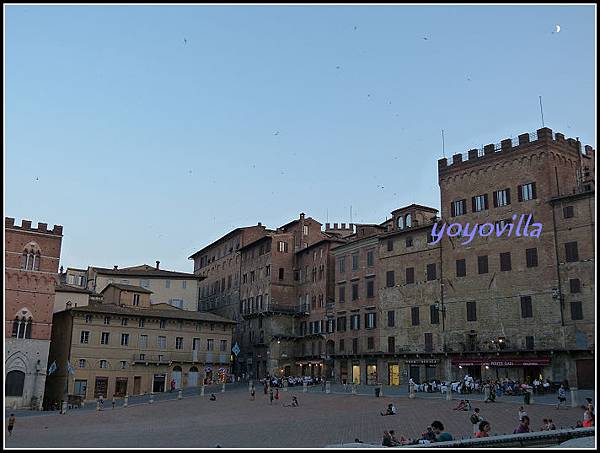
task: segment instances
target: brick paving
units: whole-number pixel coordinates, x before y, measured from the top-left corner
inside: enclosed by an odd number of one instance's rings
[[[180,401],[172,400],[114,409],[108,405],[103,412],[73,410],[64,415],[53,414],[41,417],[28,417],[18,418],[12,438],[5,437],[5,447],[213,447],[218,444],[223,447],[322,447],[329,444],[352,442],[356,437],[366,442],[380,442],[384,430],[395,429],[397,435],[415,437],[435,419],[440,419],[455,438],[468,437],[472,434],[468,413],[452,411],[458,401],[426,398],[411,400],[406,397],[378,398],[372,396],[281,392],[282,398],[271,406],[268,397],[257,392],[256,401],[250,401],[246,389],[238,389],[223,393],[216,393],[217,401],[211,402],[208,397],[188,396]],[[517,416],[518,404],[500,402],[492,404],[479,404],[482,415],[492,424],[492,433],[511,433],[518,423]],[[534,431],[540,428],[542,417],[552,417],[557,427],[573,426],[584,412],[579,408],[556,409],[550,406],[533,404],[527,407]],[[398,415],[385,417],[379,415],[389,401],[394,401],[398,408]],[[292,393],[299,397],[300,408],[282,407],[282,402],[290,402]]]

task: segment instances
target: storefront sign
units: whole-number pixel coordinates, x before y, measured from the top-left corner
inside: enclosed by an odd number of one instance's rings
[[[420,360],[405,360],[405,364],[414,365],[437,365],[438,363],[438,359],[422,359]]]
[[[540,358],[517,358],[495,359],[452,359],[452,364],[455,366],[482,366],[501,367],[524,366],[544,366],[550,364],[550,358],[546,357]]]

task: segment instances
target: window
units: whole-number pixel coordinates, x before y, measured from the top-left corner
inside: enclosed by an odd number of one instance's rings
[[[139,346],[140,350],[141,349],[147,348],[148,344],[148,335],[140,335]]]
[[[353,354],[357,354],[358,352],[358,338],[353,338],[352,341],[352,350]]]
[[[12,337],[15,338],[31,338],[32,317],[26,317],[18,317],[14,320],[13,324]]]
[[[186,289],[187,287],[187,282],[188,281],[184,280],[182,282],[182,289]]]
[[[354,301],[358,299],[359,295],[359,285],[357,284],[352,284],[352,301]]]
[[[328,319],[326,325],[326,332],[329,333],[334,333],[335,325],[335,320],[333,319]]]
[[[284,280],[285,271],[284,268],[279,268],[279,276],[278,274],[279,280]]]
[[[426,333],[424,334],[425,344],[425,351],[430,352],[433,350],[433,334],[431,333]]]
[[[475,212],[480,212],[488,209],[488,195],[486,194],[482,194],[484,195],[479,195],[472,197],[472,211]]]
[[[120,361],[120,367],[121,369],[125,369],[127,364],[127,362],[125,361]]]
[[[578,246],[577,242],[568,242],[570,243],[565,243],[565,247],[566,259],[567,262],[574,262],[579,261],[578,252]]]
[[[157,347],[161,349],[165,349],[166,347],[166,337],[164,336],[158,336],[157,339]]]
[[[283,253],[287,253],[288,251],[288,243],[283,241],[279,241],[278,246],[278,248],[279,252]]]
[[[510,190],[511,189],[507,188],[505,189],[493,192],[493,204],[495,208],[498,207],[506,206],[511,204],[510,195]]]
[[[500,253],[500,270],[503,271],[510,271],[511,269],[511,256],[510,252],[505,252],[507,253]]]
[[[108,364],[107,360],[100,360],[100,367],[101,369],[105,369],[108,368]]]
[[[159,328],[163,329],[167,327],[166,326],[167,321],[163,319],[162,318],[159,322]]]
[[[85,323],[91,323],[93,318],[93,316],[91,315],[85,315]]]
[[[139,360],[143,361],[144,359],[145,361],[145,354],[141,353],[139,355]]]
[[[85,397],[87,392],[87,380],[75,380],[74,385],[74,394],[80,396]]]
[[[360,315],[358,314],[354,315],[351,315],[351,321],[350,330],[360,330]]]
[[[388,353],[395,353],[395,337],[391,336],[389,337],[388,338]]]
[[[353,254],[352,257],[352,270],[358,270],[359,264],[359,255],[357,254]]]
[[[536,191],[536,183],[532,182],[527,184],[518,186],[518,200],[519,202],[535,199],[537,198]]]
[[[434,280],[437,278],[436,275],[436,264],[434,263],[427,265],[427,280],[429,281]]]
[[[133,297],[133,306],[139,306],[140,298],[140,294],[134,294]]]
[[[405,244],[407,248],[409,247],[412,247],[413,245],[413,239],[412,237],[408,237],[407,239],[406,237]]]
[[[573,293],[577,293],[581,292],[581,288],[580,281],[579,279],[571,279],[569,280],[570,288],[570,292]]]
[[[484,256],[478,256],[478,273],[481,274],[486,274],[489,272],[488,265],[488,256],[486,255]]]
[[[344,339],[340,339],[339,342],[339,351],[342,352],[343,352],[345,348]]]
[[[128,346],[129,340],[129,334],[123,333],[122,332],[121,339],[121,346]]]
[[[574,207],[572,206],[565,206],[567,207],[563,207],[563,215],[565,219],[574,217]]]
[[[571,308],[571,319],[574,320],[583,320],[582,302],[571,302],[570,306]]]
[[[270,270],[271,266],[269,265],[267,265],[265,270],[265,274],[266,276],[270,276]],[[231,287],[231,275],[229,278],[229,287]]]
[[[393,251],[393,239],[389,239],[387,242],[387,251]]]
[[[410,213],[406,215],[405,220],[405,224],[406,228],[410,228],[412,225],[412,218]]]
[[[528,248],[530,249],[526,249],[526,262],[527,267],[537,267],[538,265],[538,261],[537,248]]]
[[[374,282],[371,278],[371,280],[367,280],[367,298],[374,298]]]
[[[86,366],[86,360],[84,359],[79,359],[79,368],[85,368]]]
[[[305,236],[309,234],[309,226],[307,225],[303,225],[303,235],[305,235]]]
[[[109,332],[102,332],[101,337],[101,344],[105,345],[108,344],[109,344]]]
[[[466,199],[461,199],[463,200],[453,201],[451,204],[451,217],[454,217],[466,214]]]
[[[6,378],[5,396],[23,396],[24,385],[25,379],[25,373],[18,370],[14,370],[7,373]]]
[[[110,323],[110,319],[112,319],[108,316],[107,315],[104,319],[104,323],[105,325],[109,325]]]
[[[227,340],[220,340],[220,351],[223,352],[227,351]]]
[[[128,318],[122,318],[121,321],[121,325],[123,326],[127,326],[128,324]]]
[[[415,282],[414,268],[410,267],[412,268],[406,268],[406,284],[411,284]]]
[[[397,228],[401,230],[404,229],[404,217],[401,215],[399,215],[397,221]]]
[[[346,331],[346,317],[344,316],[342,317],[338,317],[337,320],[337,330],[338,332],[342,332]]]
[[[25,248],[22,255],[22,259],[21,268],[25,270],[39,270],[40,266],[40,262],[41,254],[38,246],[35,242],[31,242]]]
[[[392,310],[387,312],[388,318],[388,327],[394,327],[395,325],[395,311]]]
[[[141,279],[140,282],[140,286],[144,287],[145,288],[149,288],[150,285],[149,280],[145,279]]]
[[[214,340],[212,339],[207,339],[207,351],[213,351],[214,349]]]
[[[464,259],[459,259],[461,260],[456,260],[456,276],[458,277],[462,277],[466,276],[466,260]]]
[[[532,300],[531,296],[521,296],[520,301],[521,299],[521,317],[524,318],[531,318],[533,317],[532,306]]]
[[[373,267],[374,265],[374,251],[368,251],[367,254],[367,267]]]
[[[366,313],[365,316],[365,325],[366,329],[371,329],[376,328],[376,313],[372,312],[370,313]]]
[[[477,320],[476,311],[476,302],[468,302],[466,303],[467,309],[467,321],[475,321]]]
[[[338,259],[338,267],[339,273],[344,273],[345,271],[345,257],[342,257]]]
[[[439,308],[435,305],[430,305],[430,320],[431,324],[439,324]]]
[[[419,325],[420,324],[419,311],[419,307],[412,307],[411,310],[411,317],[412,325],[415,326]]]
[[[367,349],[371,350],[374,349],[374,337],[368,337],[367,340]]]
[[[169,284],[171,283],[170,280],[166,280],[165,282],[166,288],[170,288],[171,285]]]
[[[534,338],[533,336],[526,336],[525,341],[526,339],[526,349],[531,350],[535,349]]]
[[[394,271],[387,271],[386,274],[386,286],[389,287],[394,287],[395,285],[395,275]]]
[[[340,303],[344,303],[345,301],[345,286],[339,286],[339,301]]]
[[[145,325],[145,320],[144,318],[140,318],[138,322],[138,326],[141,328],[143,328]]]
[[[183,337],[176,337],[175,348],[175,349],[182,350],[183,348]]]

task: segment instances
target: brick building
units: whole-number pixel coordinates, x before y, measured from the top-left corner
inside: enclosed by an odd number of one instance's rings
[[[50,231],[45,223],[38,223],[37,228],[32,228],[31,221],[23,220],[20,226],[14,224],[14,218],[5,218],[5,374],[6,378],[5,397],[5,405],[10,407],[40,409],[43,400],[48,361],[55,294],[55,286],[58,282],[58,273],[62,239],[62,226],[56,225]]]
[[[580,142],[543,127],[535,133],[519,135],[518,140],[503,140],[497,145],[487,145],[481,150],[470,150],[466,159],[455,153],[449,166],[446,159],[440,159],[438,165],[442,212],[441,223],[480,224],[488,223],[501,228],[512,222],[516,225],[521,215],[530,215],[544,226],[539,237],[515,233],[510,237],[476,237],[469,243],[462,237],[443,237],[442,242],[442,296],[444,304],[445,326],[443,333],[448,350],[454,354],[450,364],[446,363],[446,375],[459,376],[466,371],[475,376],[532,379],[540,374],[556,381],[566,379],[581,386],[589,386],[589,372],[593,367],[595,305],[593,293],[594,233],[594,152],[588,145],[582,153]]]

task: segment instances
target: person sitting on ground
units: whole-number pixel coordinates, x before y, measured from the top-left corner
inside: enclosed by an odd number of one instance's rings
[[[530,432],[529,424],[530,420],[528,416],[526,414],[522,419],[520,423],[517,427],[513,432],[513,434],[526,433]]]
[[[389,432],[388,431],[384,431],[384,433],[382,441],[382,446],[388,447],[392,447],[393,445],[392,438]]]
[[[540,428],[540,431],[547,431],[548,429],[548,419],[546,418],[543,419],[543,424]]]
[[[491,429],[491,424],[487,421],[481,421],[479,424],[479,429],[477,433],[475,435],[476,438],[489,437],[489,433]]]
[[[284,407],[298,407],[299,405],[298,401],[296,396],[292,396],[292,402],[289,404],[284,404]]]
[[[520,422],[524,416],[528,415],[526,411],[525,411],[523,406],[520,406],[519,409],[518,414],[518,418]]]
[[[447,432],[444,431],[444,426],[441,421],[435,420],[437,421],[432,422],[431,427],[436,436],[436,442],[440,442],[449,441],[453,440],[453,439],[452,435]]]
[[[211,394],[210,399],[209,397],[210,401],[216,401],[216,396],[213,394]]]
[[[593,410],[593,406],[589,405],[588,406],[585,411],[583,417],[583,427],[588,427],[586,428],[593,427],[595,424],[595,418]]]
[[[490,389],[490,392],[486,400],[485,399],[485,403],[490,402],[495,402],[496,398],[496,391],[493,385]]]
[[[578,420],[577,420],[575,428],[583,428],[583,426],[582,421]]]
[[[357,438],[355,438],[354,441],[354,443],[365,443],[362,441]]]
[[[387,409],[385,413],[381,412],[381,415],[384,416],[391,415],[395,415],[397,411],[393,403],[389,403]]]
[[[465,400],[460,400],[459,404],[452,410],[458,410],[462,411],[467,409],[465,409],[466,405]]]
[[[556,427],[552,420],[553,419],[548,419],[548,426],[547,430],[549,431],[552,430],[556,430]]]
[[[469,411],[470,411],[472,407],[471,408],[471,404],[469,400],[467,400],[469,399],[465,400],[466,407],[462,410]]]
[[[394,430],[390,430],[389,433],[391,440],[392,445],[395,446],[401,445],[401,441],[396,438],[395,436],[395,432]]]
[[[426,431],[422,433],[421,441],[422,440],[428,441],[427,442],[427,443],[431,442],[435,442],[436,438],[436,436],[434,432],[433,431],[431,426],[429,426]]]

